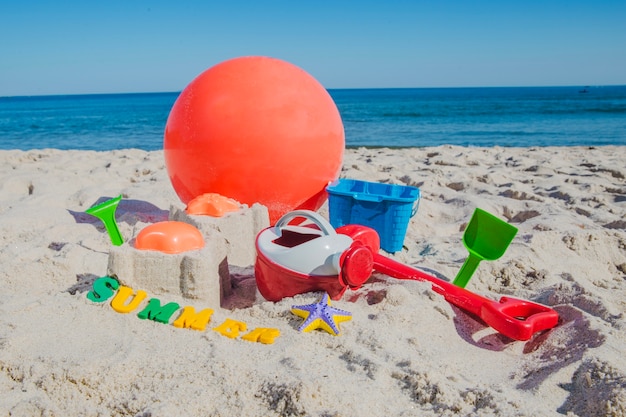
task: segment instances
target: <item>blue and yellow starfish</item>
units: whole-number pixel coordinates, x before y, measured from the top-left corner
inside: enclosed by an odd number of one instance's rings
[[[296,315],[305,319],[304,323],[297,330],[307,332],[317,329],[322,329],[335,336],[340,333],[338,323],[351,320],[352,316],[350,312],[334,308],[330,306],[330,297],[326,292],[321,301],[313,304],[296,306],[292,306],[291,312]]]

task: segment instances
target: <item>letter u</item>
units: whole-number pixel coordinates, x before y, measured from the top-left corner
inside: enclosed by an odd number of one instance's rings
[[[132,288],[125,286],[120,286],[117,293],[111,302],[111,307],[119,313],[128,313],[137,308],[142,301],[146,298],[147,294],[144,290],[138,290],[137,292],[129,302],[128,299],[135,292]]]

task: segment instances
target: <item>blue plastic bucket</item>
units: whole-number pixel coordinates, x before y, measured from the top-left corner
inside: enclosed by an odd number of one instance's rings
[[[348,179],[340,179],[333,182],[326,187],[329,197],[329,218],[331,225],[335,228],[350,224],[357,224],[371,227],[379,234],[381,248],[391,254],[402,249],[410,218],[416,214],[419,204],[420,192],[418,188],[410,186],[387,184]]]

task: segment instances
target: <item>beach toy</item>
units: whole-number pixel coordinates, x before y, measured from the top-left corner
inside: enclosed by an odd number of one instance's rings
[[[466,286],[481,261],[486,260],[491,261],[499,259],[504,253],[517,233],[518,229],[514,226],[481,209],[477,208],[474,212],[470,221],[465,230],[463,237],[463,244],[469,252],[469,255],[453,281],[453,284],[462,288]]]
[[[204,247],[204,240],[200,231],[195,227],[187,223],[175,221],[165,221],[152,224],[146,227],[140,231],[135,240],[134,247],[139,250],[152,250],[162,252],[168,254],[176,254],[188,251],[200,249]]]
[[[232,199],[216,193],[205,193],[195,198],[188,203],[185,212],[191,215],[206,215],[214,217],[221,217],[230,212],[238,211],[241,207],[240,203]]]
[[[418,269],[407,266],[387,257],[380,255],[376,246],[376,231],[361,225],[349,225],[337,229],[337,233],[349,235],[358,243],[369,249],[372,257],[372,270],[400,279],[427,281],[431,283],[434,291],[442,295],[450,303],[464,310],[477,316],[492,328],[504,335],[516,340],[528,340],[536,333],[556,326],[559,319],[558,313],[549,307],[529,301],[508,297],[501,297],[499,301],[491,300],[428,274]]]
[[[116,222],[115,215],[116,209],[122,198],[122,194],[118,197],[111,199],[92,207],[84,212],[98,218],[102,221],[108,233],[113,245],[118,246],[122,245],[124,241]]]
[[[335,336],[340,334],[339,323],[351,320],[352,314],[347,311],[331,307],[328,293],[325,293],[321,301],[317,303],[305,305],[292,306],[291,311],[294,314],[305,319],[301,326],[297,329],[301,332],[308,332],[312,330],[321,329]]]
[[[237,338],[242,331],[246,331],[247,327],[246,323],[239,321],[227,318],[222,324],[212,329],[222,335],[232,339]]]
[[[147,304],[137,315],[138,319],[149,320],[168,325],[172,316],[177,313],[177,317],[170,325],[183,329],[187,328],[199,331],[204,331],[213,314],[214,310],[206,308],[198,312],[191,306],[181,307],[177,302],[169,302],[162,305],[159,298],[150,298]],[[92,290],[87,293],[87,298],[96,303],[101,303],[113,297],[110,304],[114,311],[123,314],[127,314],[138,308],[147,297],[147,293],[142,290],[136,291],[130,287],[121,286],[117,278],[106,276],[95,280],[92,285]],[[271,345],[280,334],[279,329],[271,328],[255,328],[248,333],[241,336],[241,339]],[[227,318],[224,322],[213,330],[229,338],[237,338],[241,331],[246,331],[247,325],[243,322]]]
[[[355,180],[351,179],[339,179],[325,187],[329,195],[328,202],[330,223],[336,228],[350,224],[359,224],[370,227],[376,230],[380,238],[380,247],[391,254],[402,249],[410,218],[416,214],[419,204],[420,190],[416,187]]]
[[[259,203],[269,208],[270,224],[275,223],[283,214],[296,209],[316,210],[327,200],[326,185],[338,177],[341,167],[345,143],[343,126],[339,112],[331,97],[322,85],[302,69],[284,61],[268,57],[250,56],[227,60],[204,71],[183,90],[173,105],[166,123],[163,146],[166,166],[173,188],[185,204],[205,193],[217,193],[248,205]]]
[[[255,328],[255,329],[246,334],[240,338],[251,342],[258,342],[264,344],[273,344],[276,338],[280,336],[280,330],[275,328]]]
[[[255,276],[260,293],[269,301],[277,301],[285,297],[312,291],[326,291],[334,299],[340,298],[347,288],[338,279],[342,254],[351,246],[352,239],[345,235],[339,235],[326,219],[315,212],[307,210],[298,210],[286,214],[273,226],[262,230],[257,236],[255,243],[257,255],[255,263]],[[301,217],[305,222],[295,226],[288,223]]]
[[[378,234],[374,229],[360,225],[346,225],[335,230],[316,212],[298,211],[284,215],[274,227],[267,228],[259,233],[256,240],[257,258],[255,265],[255,276],[260,293],[269,301],[278,301],[285,297],[312,291],[326,291],[331,299],[340,299],[347,288],[356,289],[363,285],[375,271],[400,279],[427,281],[431,283],[434,291],[441,294],[450,303],[477,316],[493,329],[515,340],[528,340],[536,333],[556,326],[559,318],[558,313],[549,307],[529,301],[508,297],[501,297],[499,301],[494,301],[473,293],[465,289],[379,254],[380,242]],[[292,227],[289,222],[298,217],[302,217],[309,221]],[[307,253],[312,260],[307,260],[299,253]],[[343,234],[350,239],[340,239]],[[315,271],[325,271],[318,276]]]

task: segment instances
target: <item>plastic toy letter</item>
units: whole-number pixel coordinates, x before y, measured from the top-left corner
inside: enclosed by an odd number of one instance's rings
[[[112,297],[115,292],[119,287],[119,282],[114,278],[107,276],[96,279],[93,284],[92,290],[88,292],[87,297],[90,300],[94,302],[100,303],[105,301]]]
[[[231,319],[227,318],[222,324],[214,328],[213,330],[216,331],[224,336],[231,338],[235,338],[239,336],[239,331],[245,331],[247,327],[245,323]]]
[[[146,291],[138,290],[136,295],[127,303],[128,298],[135,292],[132,288],[124,286],[120,286],[118,292],[111,302],[111,306],[116,312],[121,313],[128,313],[137,308],[140,303],[144,300],[147,295]]]
[[[188,306],[183,308],[182,312],[178,318],[171,324],[174,326],[180,328],[189,328],[200,331],[204,331],[214,311],[214,310],[208,308],[196,313],[194,307]]]
[[[259,342],[265,344],[273,344],[276,338],[280,336],[280,330],[273,328],[256,328],[247,334],[241,337],[244,340],[255,342]]]
[[[149,300],[148,304],[137,316],[141,319],[148,319],[165,324],[169,323],[170,317],[179,309],[180,305],[174,302],[170,302],[163,306],[161,306],[160,299],[153,298]]]

